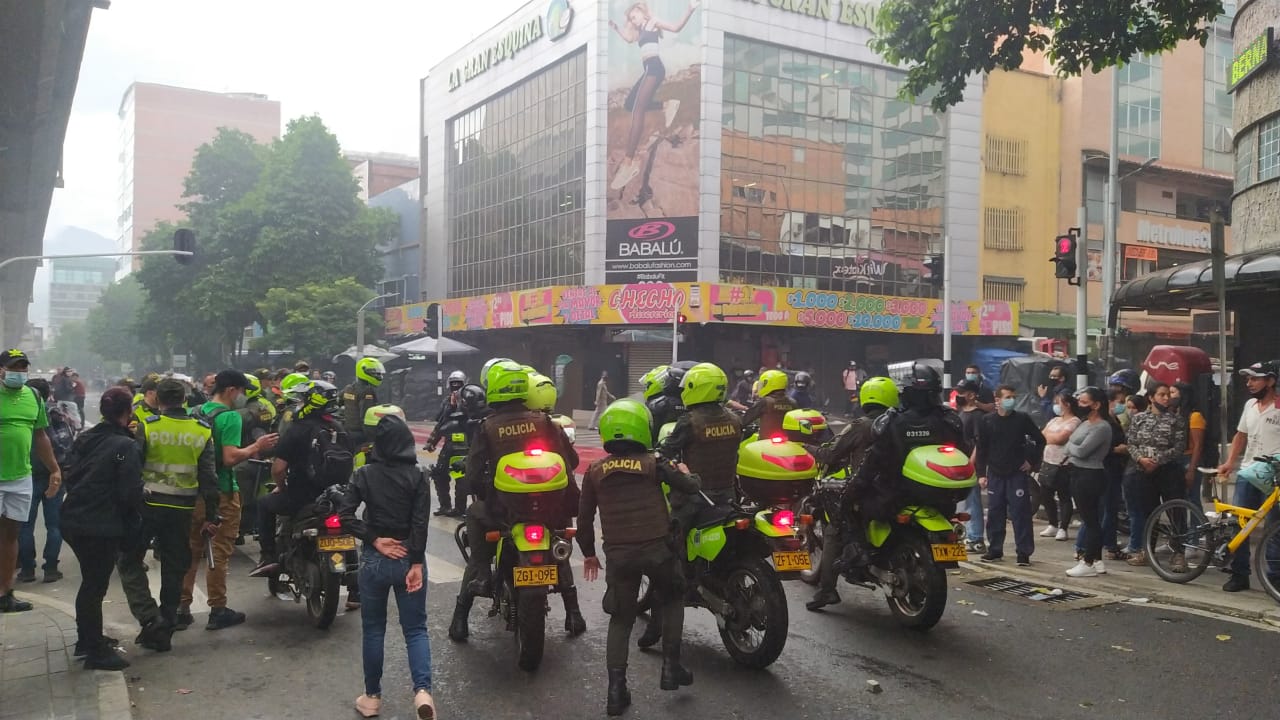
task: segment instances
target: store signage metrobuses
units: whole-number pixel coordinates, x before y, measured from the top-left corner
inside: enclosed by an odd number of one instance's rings
[[[1138,224],[1137,237],[1138,242],[1169,247],[1190,249],[1204,252],[1208,252],[1212,246],[1208,229],[1190,229],[1181,227],[1162,225],[1145,220],[1140,220]]]
[[[1233,92],[1258,72],[1267,66],[1272,59],[1273,39],[1274,29],[1268,26],[1264,32],[1235,57],[1230,66],[1230,72],[1228,92]]]
[[[554,42],[567,34],[573,17],[573,9],[567,0],[553,0],[544,16],[540,15],[518,25],[502,35],[494,45],[480,52],[449,73],[449,88],[451,92],[504,60],[512,58],[517,53],[545,36]]]
[[[782,10],[830,21],[833,20],[841,24],[869,30],[873,29],[879,5],[878,1],[874,2],[851,0],[740,0],[754,4],[765,5]]]

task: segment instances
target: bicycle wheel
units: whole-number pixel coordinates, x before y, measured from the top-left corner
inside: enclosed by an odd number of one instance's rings
[[[1268,527],[1262,532],[1260,540],[1253,550],[1254,574],[1263,588],[1276,602],[1280,602],[1280,523],[1268,523]]]
[[[1203,512],[1187,500],[1176,499],[1164,503],[1157,507],[1147,522],[1144,534],[1144,547],[1149,565],[1162,580],[1180,584],[1189,582],[1200,576],[1209,565],[1213,548],[1209,547],[1211,529]]]

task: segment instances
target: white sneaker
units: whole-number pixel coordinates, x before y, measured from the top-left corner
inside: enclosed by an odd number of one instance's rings
[[[620,165],[610,186],[612,190],[619,191],[625,189],[627,185],[639,175],[639,168],[638,163],[633,160],[628,160],[624,159]]]
[[[1096,577],[1099,573],[1095,567],[1087,564],[1082,560],[1075,566],[1066,571],[1067,576],[1080,578],[1083,577]]]
[[[1095,561],[1093,567],[1098,575],[1108,574],[1103,560],[1099,559],[1100,560]]]
[[[1068,539],[1068,532],[1064,529],[1057,529],[1054,535],[1055,541],[1064,541]]]
[[[1041,537],[1047,538],[1055,536],[1059,531],[1057,527],[1050,525],[1038,534]]]
[[[672,124],[680,107],[680,101],[673,99],[665,102],[663,107],[666,126],[669,128]]]

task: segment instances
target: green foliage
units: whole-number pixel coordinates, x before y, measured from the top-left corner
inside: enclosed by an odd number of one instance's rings
[[[1013,70],[1021,65],[1024,51],[1045,52],[1061,76],[1072,76],[1123,64],[1138,54],[1159,54],[1188,39],[1206,43],[1211,22],[1223,12],[1222,0],[1054,0],[885,0],[876,16],[877,35],[870,46],[892,63],[907,66],[907,78],[901,91],[904,98],[918,97],[936,88],[930,104],[940,113],[961,100],[969,76],[998,69]]]
[[[255,343],[259,349],[277,349],[292,348],[295,357],[318,358],[334,355],[356,342],[357,310],[373,296],[372,292],[352,278],[344,278],[334,282],[314,283],[291,289],[276,288],[269,291],[257,307],[266,321],[267,333]],[[381,332],[382,320],[377,312],[365,311],[365,338],[377,337]]]
[[[290,121],[285,135],[268,146],[258,144],[247,134],[223,128],[215,139],[198,150],[185,185],[187,224],[196,234],[198,249],[193,263],[183,266],[166,257],[148,258],[136,275],[147,295],[138,315],[140,324],[167,352],[188,352],[201,364],[220,364],[239,340],[243,328],[255,322],[265,325],[269,322],[262,309],[272,291],[292,296],[308,285],[330,286],[347,277],[358,287],[372,287],[382,273],[376,248],[397,232],[397,219],[389,210],[368,208],[358,198],[358,184],[340,153],[336,139],[315,116]],[[171,249],[174,227],[163,223],[143,239],[145,249]],[[313,353],[338,352],[351,343],[345,337],[341,347],[317,347]],[[348,322],[354,324],[354,309]]]
[[[156,345],[153,338],[139,331],[138,316],[146,301],[146,294],[135,277],[130,275],[106,288],[95,307],[90,310],[86,322],[90,349],[104,360],[113,363],[126,363],[139,368],[151,367],[156,364],[158,356],[167,354],[163,345]]]
[[[70,366],[84,372],[89,368],[101,365],[102,359],[92,351],[88,328],[85,321],[73,320],[61,325],[52,345],[37,357],[38,365],[42,367],[59,367]]]

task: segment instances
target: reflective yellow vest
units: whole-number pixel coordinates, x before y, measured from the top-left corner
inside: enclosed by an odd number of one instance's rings
[[[194,418],[182,418],[152,414],[145,421],[146,455],[142,466],[147,505],[185,509],[193,509],[198,493],[198,465],[200,456],[211,439],[212,433],[208,425]]]

